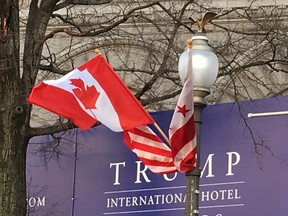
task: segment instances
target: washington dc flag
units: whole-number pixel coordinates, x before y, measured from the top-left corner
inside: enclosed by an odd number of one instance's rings
[[[181,172],[187,172],[191,171],[195,168],[197,159],[196,148],[196,136],[194,116],[193,86],[192,73],[192,49],[189,47],[188,52],[187,65],[184,84],[175,109],[170,125],[169,132],[169,136],[171,144],[172,155],[174,163],[177,169]]]

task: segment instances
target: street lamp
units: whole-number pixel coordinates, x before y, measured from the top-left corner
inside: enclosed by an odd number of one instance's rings
[[[197,153],[197,157],[196,168],[192,171],[186,173],[186,199],[185,216],[197,216],[199,212],[199,181],[201,172],[200,163],[200,137],[201,115],[202,111],[207,105],[205,98],[210,92],[210,88],[216,80],[218,72],[218,59],[213,50],[208,44],[208,39],[205,33],[199,32],[194,36],[192,38],[192,69],[193,91],[194,109],[195,127],[196,135]],[[183,84],[186,71],[187,65],[188,51],[181,54],[178,67],[181,80]]]

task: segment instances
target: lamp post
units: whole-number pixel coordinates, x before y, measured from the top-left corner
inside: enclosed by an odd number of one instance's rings
[[[193,89],[194,111],[195,125],[196,137],[197,151],[196,149],[197,157],[196,168],[192,171],[186,173],[186,199],[185,216],[197,216],[199,213],[199,181],[201,173],[200,162],[200,137],[201,115],[202,111],[207,105],[205,98],[210,92],[210,88],[216,80],[218,72],[218,61],[217,57],[211,48],[208,44],[208,40],[207,35],[201,32],[192,37],[192,71]],[[184,76],[185,78],[188,51],[181,54],[178,67],[181,81],[184,82]]]

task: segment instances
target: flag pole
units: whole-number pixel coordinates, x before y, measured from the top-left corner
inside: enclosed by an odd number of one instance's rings
[[[153,124],[155,127],[159,132],[168,144],[171,145],[169,139],[168,138],[159,126],[156,122]]]
[[[97,48],[95,50],[94,48],[94,52],[96,53],[96,56],[101,55],[101,53]]]

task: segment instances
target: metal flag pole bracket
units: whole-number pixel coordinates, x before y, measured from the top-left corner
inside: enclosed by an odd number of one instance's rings
[[[280,111],[276,112],[272,112],[256,113],[248,113],[248,118],[259,117],[275,116],[282,115],[288,115],[288,111]]]

